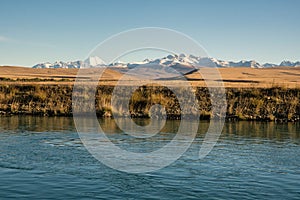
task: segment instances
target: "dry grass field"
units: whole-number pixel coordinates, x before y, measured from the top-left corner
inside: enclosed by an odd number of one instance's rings
[[[300,88],[300,68],[296,68],[278,67],[279,68],[263,69],[241,68],[222,68],[218,69],[224,84],[226,88],[268,88],[273,87],[296,88]],[[73,84],[78,72],[78,69],[37,69],[22,67],[0,66],[0,83],[3,84],[26,85],[37,84],[48,85],[59,84],[66,85]],[[101,78],[100,85],[115,85],[117,81],[121,78],[124,70],[120,69],[106,69],[103,73]],[[201,70],[198,71],[185,76],[193,86],[205,86],[205,83],[201,74]],[[98,79],[96,75],[99,69],[86,69],[82,71],[85,75],[81,75],[82,78],[89,78],[96,76],[91,79]],[[166,80],[172,82],[176,83],[176,80]]]
[[[67,85],[72,84],[76,78],[78,73],[78,69],[65,69],[61,68],[57,69],[36,69],[24,67],[0,66],[0,84],[29,85],[36,84],[49,85],[58,84]],[[119,72],[111,69],[107,69],[103,72],[101,80],[105,83],[112,81],[113,82],[119,79],[123,75]],[[86,77],[78,76],[84,78],[89,78],[94,76],[99,69],[87,69],[82,71]]]
[[[218,69],[223,80],[225,87],[234,88],[247,88],[251,87],[262,88],[276,87],[293,88],[300,88],[300,68],[295,68],[279,67],[277,68],[256,69],[250,68],[222,68]],[[192,85],[204,86],[204,83],[200,81],[202,78],[199,72],[195,72],[186,76],[188,80],[192,81]]]
[[[204,77],[214,80],[218,83],[224,82],[226,89],[227,108],[226,117],[230,120],[251,120],[289,122],[300,121],[300,85],[299,81],[300,73],[300,68],[284,68],[262,69],[240,68],[223,68],[219,69],[220,77],[210,76],[210,74],[214,75],[216,71],[210,71],[202,67],[200,70],[186,75],[186,79],[195,87],[195,93],[199,106],[200,118],[205,119],[217,117],[211,110],[211,102],[209,92],[204,81],[201,72],[209,76]],[[103,71],[103,75],[99,83],[95,97],[95,108],[98,116],[109,117],[112,115],[112,110],[111,99],[114,87],[126,71],[125,69],[109,69],[105,70],[98,68],[81,70],[79,75],[77,69],[36,69],[20,67],[0,67],[0,115],[23,115],[62,116],[72,116],[72,97],[74,80],[79,76],[83,82],[81,83],[91,83],[98,84],[98,73]],[[149,85],[144,81],[143,76],[139,74],[134,77],[132,75],[126,78],[124,82],[118,83],[124,85],[122,92],[115,94],[122,99],[126,94],[130,95],[130,88],[136,84],[140,86],[132,95],[130,102],[130,114],[134,117],[149,117],[149,108],[155,104],[160,104],[164,106],[168,116],[171,119],[179,119],[181,111],[177,97],[166,86],[177,86],[182,87],[182,83],[178,77],[171,77],[165,78],[155,81],[153,85]],[[154,69],[150,69],[147,73],[151,75],[159,76],[159,72]],[[124,113],[122,109],[122,105],[120,102],[120,107],[115,107],[121,114]],[[83,93],[77,93],[84,98],[91,98]],[[222,106],[223,101],[218,102]],[[221,81],[217,79],[221,77]],[[141,78],[140,82],[137,78]]]

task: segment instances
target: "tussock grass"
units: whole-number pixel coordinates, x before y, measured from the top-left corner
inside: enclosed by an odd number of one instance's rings
[[[227,108],[227,119],[234,120],[238,119],[243,120],[283,121],[300,121],[300,89],[275,87],[271,88],[226,88]],[[0,114],[7,115],[27,114],[28,115],[61,116],[72,116],[72,97],[73,85],[0,85]],[[129,104],[130,113],[132,117],[149,117],[149,110],[152,105],[159,104],[165,107],[168,118],[179,119],[182,112],[192,112],[181,110],[178,99],[174,93],[166,87],[158,86],[141,86],[131,96]],[[95,108],[98,116],[111,117],[112,113],[111,101],[111,97],[114,87],[112,86],[98,86],[95,96]],[[208,89],[203,87],[196,87],[195,94],[198,101],[200,117],[203,119],[208,119],[214,116],[211,110],[211,102]],[[117,104],[117,107],[113,109],[121,115],[124,112],[121,104]],[[124,86],[124,92],[129,91],[128,86]],[[125,93],[124,93],[118,97],[121,101]]]

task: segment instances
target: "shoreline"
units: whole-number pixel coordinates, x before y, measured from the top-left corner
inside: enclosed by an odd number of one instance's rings
[[[226,88],[227,109],[226,114],[226,121],[232,121],[244,120],[251,121],[300,122],[300,89],[274,87],[272,88]],[[72,99],[73,85],[4,85],[0,84],[0,116],[22,115],[43,116],[72,116]],[[180,106],[176,97],[168,88],[160,86],[140,86],[132,95],[129,106],[130,114],[132,118],[149,118],[149,110],[152,105],[156,104],[160,104],[165,107],[168,119],[180,119],[181,113]],[[114,87],[110,86],[99,85],[95,97],[95,109],[98,117],[112,117],[111,97]],[[198,101],[200,117],[203,120],[208,120],[216,117],[211,111],[211,107],[210,96],[207,88],[201,87],[195,87],[195,95]],[[120,108],[113,108],[118,111],[117,116],[123,116],[122,104]],[[125,93],[129,86],[124,86]]]
[[[243,120],[258,121],[295,122],[300,120],[300,68],[277,68],[260,69],[246,68],[218,68],[223,81],[226,93],[227,105],[226,120],[231,121]],[[35,69],[23,67],[0,66],[0,116],[21,115],[46,116],[72,116],[72,95],[74,82],[78,75],[78,69]],[[129,107],[131,118],[149,118],[149,108],[155,104],[160,104],[165,107],[166,112],[169,119],[179,119],[181,115],[180,106],[176,97],[168,88],[159,85],[180,85],[179,80],[172,79],[168,80],[158,80],[157,85],[140,86],[132,95]],[[105,70],[98,68],[92,68],[90,69],[84,69],[86,76],[80,77],[89,82],[98,80],[97,73],[102,70],[103,74],[99,82],[95,98],[95,106],[97,117],[112,117],[111,97],[114,87],[126,71],[125,69],[110,68]],[[200,119],[206,120],[217,117],[211,111],[211,107],[210,96],[204,80],[199,72],[183,75],[194,90],[195,95],[198,101]],[[125,93],[118,95],[121,99],[132,85],[130,81],[124,81],[128,85],[123,85]],[[118,111],[117,115],[121,117],[124,112],[121,104],[118,108],[113,108]],[[93,82],[92,86],[98,83]]]

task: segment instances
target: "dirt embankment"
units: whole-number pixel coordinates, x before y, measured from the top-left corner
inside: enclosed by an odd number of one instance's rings
[[[228,120],[251,120],[274,121],[300,121],[300,89],[274,87],[272,88],[226,88],[227,112],[226,116]],[[53,116],[72,116],[72,97],[73,85],[0,85],[0,115],[30,115]],[[168,118],[179,119],[182,111],[176,96],[172,91],[165,87],[157,86],[144,86],[137,89],[131,96],[129,107],[130,113],[132,117],[149,117],[149,110],[152,105],[157,104],[164,105]],[[97,115],[101,117],[111,117],[112,108],[111,105],[111,98],[114,86],[98,86],[95,97],[95,107]],[[201,87],[196,87],[195,93],[198,100],[200,116],[201,119],[208,119],[216,116],[212,113],[210,95],[207,88]],[[121,116],[123,112],[121,104],[115,109]],[[122,99],[124,94],[120,94],[117,98]]]

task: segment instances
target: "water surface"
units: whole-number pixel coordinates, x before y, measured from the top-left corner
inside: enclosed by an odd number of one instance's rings
[[[129,174],[111,169],[102,164],[90,155],[81,142],[74,126],[73,118],[55,117],[0,117],[0,199],[13,197],[37,199],[55,199],[59,198],[72,199],[76,198],[85,199],[97,198],[102,199],[139,199],[143,198],[158,199],[252,199],[300,199],[300,124],[282,124],[255,122],[246,122],[226,123],[222,134],[217,144],[213,150],[206,158],[199,160],[198,155],[202,140],[209,123],[204,121],[200,123],[197,137],[187,152],[178,160],[171,165],[158,171],[145,174]],[[135,140],[124,134],[115,124],[113,120],[104,119],[99,121],[107,134],[115,143],[122,142],[124,148],[128,147],[133,151],[144,152],[146,147],[160,148],[174,136],[180,121],[168,121],[161,134],[157,137],[143,141],[143,145],[140,144],[141,140]],[[136,123],[147,124],[146,120],[140,120]]]

